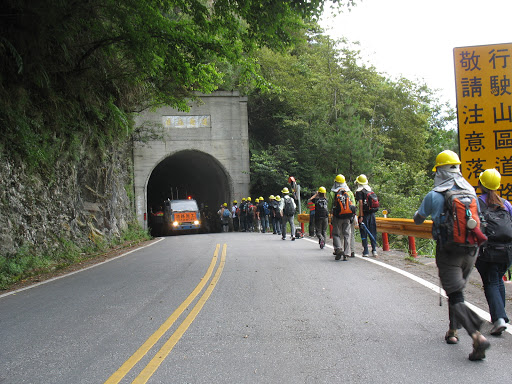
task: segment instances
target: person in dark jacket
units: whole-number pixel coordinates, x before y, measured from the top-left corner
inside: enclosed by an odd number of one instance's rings
[[[500,197],[495,191],[499,189],[501,181],[501,174],[495,169],[488,169],[481,173],[479,179],[479,185],[480,189],[483,193],[479,198],[480,211],[484,212],[488,210],[501,211],[505,221],[502,226],[509,228],[509,235],[504,231],[502,235],[507,238],[498,239],[494,239],[491,233],[485,232],[489,237],[488,242],[481,247],[477,260],[475,265],[482,279],[484,290],[493,324],[490,334],[494,336],[499,336],[506,328],[509,319],[505,311],[505,286],[503,280],[503,276],[510,267],[512,262],[512,239],[510,239],[510,233],[512,230],[512,205],[506,200]]]

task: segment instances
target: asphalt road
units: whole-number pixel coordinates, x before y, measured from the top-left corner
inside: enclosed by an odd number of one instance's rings
[[[248,233],[228,233],[168,237],[154,244],[92,268],[27,290],[0,297],[0,384],[13,383],[235,383],[496,383],[509,379],[508,367],[512,366],[511,334],[489,339],[492,344],[485,361],[471,363],[467,358],[471,348],[470,337],[462,333],[459,345],[447,345],[444,340],[447,324],[447,305],[440,306],[438,293],[405,276],[359,257],[345,261],[335,261],[330,247],[320,251],[316,242],[305,239],[282,241],[279,235]]]

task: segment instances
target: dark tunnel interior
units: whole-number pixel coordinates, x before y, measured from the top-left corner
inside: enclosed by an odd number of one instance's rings
[[[199,151],[191,150],[184,150],[166,158],[155,167],[148,182],[147,190],[148,212],[155,211],[167,199],[185,199],[190,196],[197,201],[199,206],[207,205],[211,209],[217,209],[224,202],[230,202],[230,187],[228,177],[218,161],[210,155]]]

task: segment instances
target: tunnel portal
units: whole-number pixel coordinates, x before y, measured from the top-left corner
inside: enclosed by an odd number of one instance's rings
[[[197,200],[199,207],[208,206],[209,211],[217,212],[219,205],[248,195],[250,181],[247,98],[240,96],[238,92],[217,91],[207,95],[198,94],[199,100],[190,100],[188,112],[177,110],[169,106],[163,106],[154,110],[146,110],[138,114],[134,120],[138,134],[135,138],[133,148],[135,206],[137,219],[143,229],[148,229],[150,216],[168,199],[183,199],[190,196]]]
[[[191,150],[183,150],[166,158],[155,167],[148,182],[147,191],[148,211],[162,205],[165,199],[185,199],[190,196],[197,201],[200,207],[205,205],[213,209],[230,200],[230,183],[224,169],[212,156],[199,151]]]

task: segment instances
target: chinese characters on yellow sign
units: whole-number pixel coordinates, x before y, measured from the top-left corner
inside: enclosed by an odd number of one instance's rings
[[[454,56],[457,102],[460,156],[462,164],[461,169],[464,176],[473,186],[477,187],[479,174],[486,169],[495,168],[502,174],[501,185],[497,192],[506,199],[512,202],[512,44],[507,44],[454,48]]]

